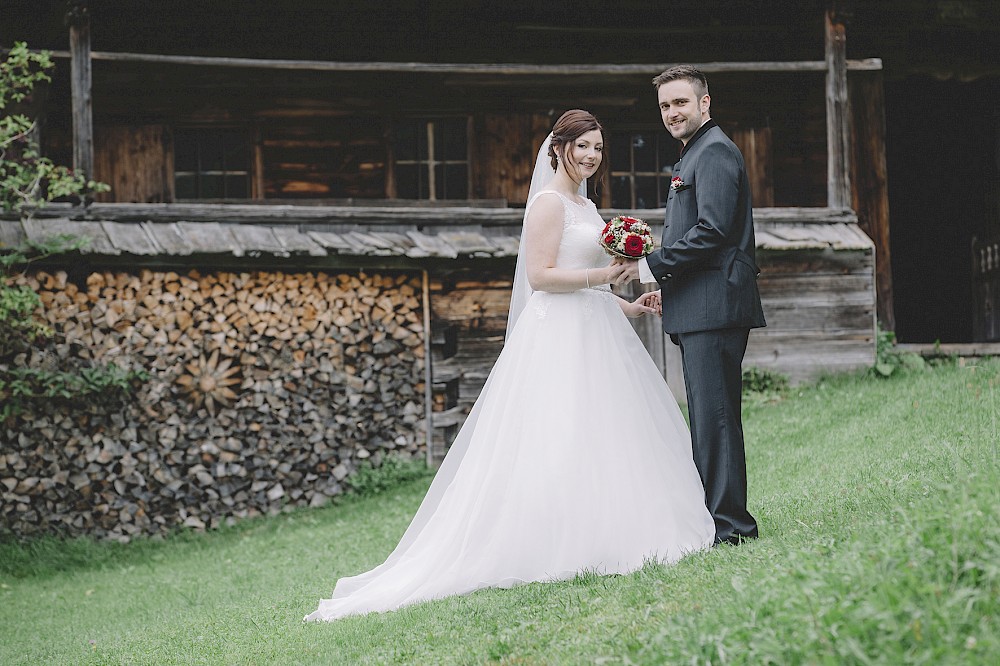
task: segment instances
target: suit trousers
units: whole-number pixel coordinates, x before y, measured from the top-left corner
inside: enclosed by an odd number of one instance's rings
[[[705,489],[707,506],[716,523],[716,543],[757,536],[757,523],[747,509],[747,480],[741,410],[742,392],[742,362],[747,346],[749,329],[732,328],[676,334],[672,336],[681,348],[694,459]]]

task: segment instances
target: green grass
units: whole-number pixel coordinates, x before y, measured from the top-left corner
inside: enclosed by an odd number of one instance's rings
[[[778,401],[748,400],[745,417],[752,507],[761,524],[762,537],[754,543],[697,554],[672,567],[648,566],[633,575],[618,577],[581,576],[573,581],[491,590],[411,607],[397,612],[316,624],[300,622],[340,577],[378,565],[394,546],[428,486],[424,477],[374,496],[349,500],[332,507],[256,520],[210,534],[189,534],[128,545],[44,540],[0,547],[0,664],[485,664],[1000,664],[1000,362],[961,367],[955,364],[880,380],[858,376],[833,377],[808,388],[790,390]]]

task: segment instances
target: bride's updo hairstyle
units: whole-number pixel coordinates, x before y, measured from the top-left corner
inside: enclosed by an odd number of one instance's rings
[[[552,168],[556,171],[558,162],[555,147],[559,146],[563,155],[568,156],[572,151],[572,145],[580,136],[595,129],[601,132],[602,140],[606,143],[602,126],[592,114],[584,110],[573,109],[567,111],[561,115],[552,128],[552,136],[548,150],[548,154]],[[602,154],[602,162],[592,177],[595,182],[600,182],[604,172],[607,168],[608,162],[607,148],[606,144]],[[576,175],[576,166],[571,166],[572,161],[567,158],[567,169]]]

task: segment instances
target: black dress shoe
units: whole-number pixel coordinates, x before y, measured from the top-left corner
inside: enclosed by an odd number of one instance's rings
[[[724,543],[737,546],[743,543],[757,538],[756,535],[752,536],[732,534],[726,537],[716,536],[713,546],[718,546]]]

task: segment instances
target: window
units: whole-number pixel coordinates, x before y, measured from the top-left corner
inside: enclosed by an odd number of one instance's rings
[[[397,198],[434,200],[453,199],[467,199],[469,194],[468,123],[466,118],[414,119],[401,121],[396,127],[394,147]]]
[[[673,167],[678,158],[678,143],[661,132],[640,132],[618,133],[612,135],[611,166],[610,170],[612,207],[623,209],[639,209],[658,208],[663,206],[667,195]]]
[[[228,128],[179,128],[174,131],[175,199],[245,199],[250,197],[250,144],[248,135],[244,130]]]

